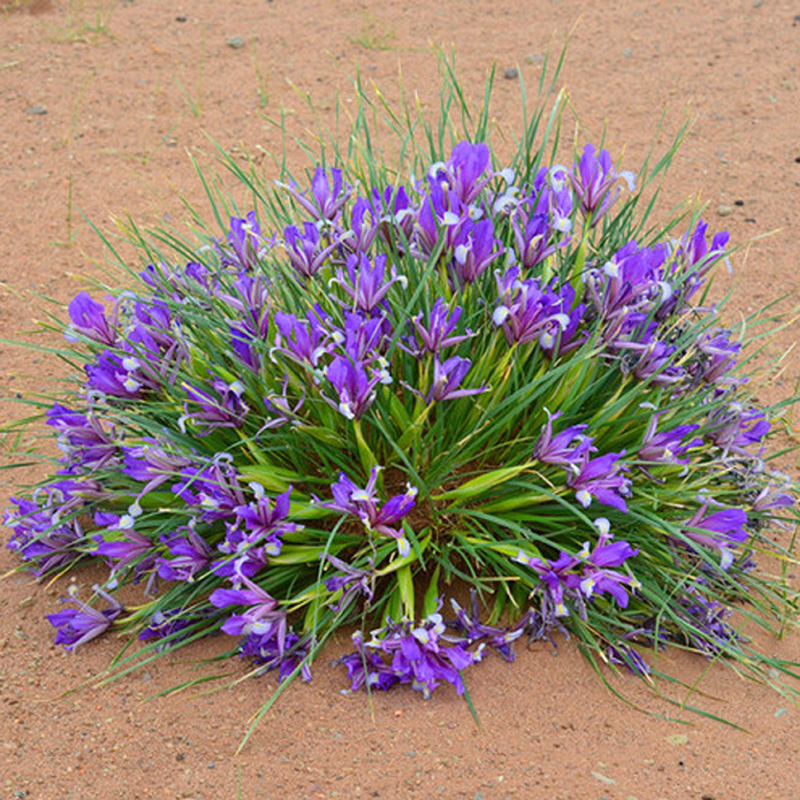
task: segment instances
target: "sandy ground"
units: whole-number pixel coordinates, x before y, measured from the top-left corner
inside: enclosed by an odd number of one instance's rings
[[[518,79],[504,74],[515,67],[530,86],[538,80],[545,52],[557,53],[572,32],[563,81],[583,128],[579,139],[597,141],[605,129],[608,147],[634,170],[654,140],[664,147],[688,115],[694,122],[664,189],[665,208],[691,195],[708,202],[707,219],[742,244],[771,233],[736,255],[734,276],[717,287],[719,294],[732,288],[734,319],[788,294],[786,307],[797,300],[800,215],[800,5],[786,0],[723,0],[719,2],[443,0],[433,3],[326,2],[322,0],[161,1],[0,0],[0,221],[0,337],[20,338],[43,318],[43,294],[65,302],[99,272],[103,247],[85,219],[106,230],[125,213],[144,224],[182,221],[181,194],[202,206],[202,192],[188,155],[207,167],[214,159],[206,132],[224,148],[276,153],[281,137],[265,118],[286,109],[290,126],[301,133],[311,120],[304,97],[308,91],[324,117],[338,92],[346,109],[356,69],[395,98],[398,75],[429,104],[436,94],[434,43],[455,47],[462,83],[478,98],[486,69],[496,62],[499,74],[493,117],[510,135],[518,118]],[[364,696],[344,696],[345,674],[318,662],[313,684],[293,686],[264,721],[240,756],[234,754],[250,715],[277,687],[271,676],[208,697],[143,699],[199,674],[192,663],[158,663],[107,686],[64,694],[107,665],[119,644],[108,639],[70,655],[55,647],[44,615],[56,609],[65,583],[44,588],[18,574],[0,583],[0,794],[8,798],[481,798],[672,799],[800,798],[797,752],[800,711],[769,690],[740,681],[722,666],[672,655],[669,666],[687,681],[703,680],[688,700],[747,729],[743,732],[681,712],[629,677],[612,680],[634,703],[677,721],[644,715],[614,698],[569,643],[523,650],[512,667],[493,658],[476,670],[470,688],[483,725],[479,730],[456,694],[443,689],[428,703],[409,690],[375,697],[371,710]],[[0,397],[54,389],[63,366],[37,353],[0,345]],[[761,394],[764,401],[789,396],[798,379],[797,326],[788,325],[766,349],[765,357],[785,356],[784,373]],[[20,484],[41,475],[35,468],[0,474],[0,504]],[[759,641],[769,653],[800,660],[800,637]],[[20,408],[3,401],[0,419],[16,417]],[[0,573],[15,564],[2,550]],[[76,580],[89,586],[95,576],[86,570]],[[342,640],[331,647],[331,659],[348,645]],[[191,651],[198,659],[214,649]]]

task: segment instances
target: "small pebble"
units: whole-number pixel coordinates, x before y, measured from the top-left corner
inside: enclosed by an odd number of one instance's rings
[[[781,707],[782,708],[778,708],[774,715],[775,718],[778,718],[788,713],[788,709]]]
[[[504,72],[504,78],[508,80],[513,80],[519,78],[519,70],[515,67],[509,67]]]
[[[726,205],[720,205],[718,209],[718,216],[725,217],[730,216],[733,212],[733,207]]]
[[[736,199],[738,200],[734,201],[734,205],[738,207],[741,207],[745,205],[744,201],[740,199]]]
[[[235,36],[228,38],[226,42],[227,46],[233,49],[242,49],[245,45],[245,41],[243,37],[239,36]]]
[[[596,771],[592,771],[591,773],[594,778],[603,783],[609,785],[614,785],[618,782],[616,780]]]
[[[180,15],[175,17],[175,21],[180,23],[184,23],[188,21],[188,17],[183,15]]]
[[[30,106],[26,109],[26,113],[30,115],[39,116],[46,115],[48,112],[46,107],[42,105],[37,105]]]
[[[685,734],[673,734],[664,738],[668,744],[675,745],[684,745],[688,743],[688,736]]]

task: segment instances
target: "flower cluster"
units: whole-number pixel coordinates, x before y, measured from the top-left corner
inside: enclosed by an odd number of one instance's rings
[[[557,559],[548,561],[537,556],[528,556],[522,550],[516,557],[517,561],[531,568],[540,579],[545,596],[543,607],[551,608],[553,617],[569,616],[569,612],[564,595],[572,595],[580,606],[598,594],[606,593],[612,597],[620,608],[627,608],[629,600],[627,587],[634,590],[640,588],[639,580],[614,568],[622,567],[626,560],[637,555],[638,551],[625,540],[613,541],[607,518],[599,518],[594,522],[600,534],[595,545],[591,547],[587,541],[575,557],[563,550]]]
[[[354,634],[354,652],[342,658],[353,689],[407,684],[427,696],[442,683],[464,692],[464,671],[492,650],[511,661],[514,640],[577,630],[607,660],[646,675],[648,667],[632,644],[681,643],[707,655],[736,654],[740,639],[723,623],[728,600],[778,596],[752,568],[751,551],[770,549],[764,530],[793,507],[792,486],[764,462],[772,410],[757,407],[740,370],[744,342],[718,324],[718,308],[691,304],[727,251],[727,233],[710,237],[702,219],[673,239],[649,240],[644,219],[634,225],[638,197],[633,174],[615,169],[609,152],[587,145],[570,166],[543,164],[540,150],[501,170],[485,141],[463,141],[412,171],[386,171],[370,185],[348,165],[315,169],[307,189],[287,177],[260,188],[257,206],[217,236],[207,231],[190,264],[152,247],[138,286],[98,299],[82,292],[68,305],[67,359],[83,363],[75,390],[45,411],[62,453],[55,470],[32,496],[15,498],[5,517],[11,548],[39,576],[53,575],[92,557],[108,566],[108,578],[94,593],[108,605],[101,611],[73,596],[75,607],[48,616],[70,650],[113,628],[140,636],[144,655],[218,632],[236,638],[236,651],[263,671],[310,679],[310,662],[331,633],[366,616],[375,627],[370,638]],[[442,599],[456,579],[469,581],[480,595],[447,622],[440,613]],[[147,602],[127,610],[112,595],[125,583],[141,583]]]

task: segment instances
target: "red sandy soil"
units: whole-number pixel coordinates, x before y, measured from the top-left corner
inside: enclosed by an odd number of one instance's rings
[[[226,149],[279,152],[281,136],[263,118],[287,109],[290,128],[301,133],[311,121],[304,93],[328,116],[338,91],[347,109],[356,70],[396,98],[398,71],[426,105],[436,96],[434,43],[455,45],[461,81],[479,99],[486,69],[500,68],[493,117],[510,135],[518,118],[518,78],[503,76],[513,66],[530,87],[538,81],[544,53],[557,53],[572,31],[563,82],[582,125],[579,141],[598,141],[604,129],[609,150],[634,170],[654,140],[664,147],[688,115],[694,122],[667,182],[664,208],[690,195],[704,199],[712,227],[725,227],[739,243],[774,232],[736,255],[734,277],[715,288],[734,291],[729,313],[734,320],[784,295],[797,301],[800,216],[800,4],[794,0],[721,0],[714,2],[473,0],[397,3],[309,0],[159,2],[155,0],[0,0],[0,177],[0,337],[20,338],[43,318],[42,294],[66,302],[100,271],[102,245],[82,215],[109,232],[114,218],[129,214],[142,225],[183,221],[182,194],[202,207],[202,190],[188,157],[212,166],[214,153],[205,132]],[[521,649],[513,666],[492,658],[476,669],[469,686],[483,726],[477,729],[465,704],[447,686],[426,703],[409,689],[373,697],[343,695],[345,673],[318,661],[312,685],[294,684],[269,713],[239,757],[234,755],[249,716],[277,687],[271,675],[197,700],[180,695],[144,703],[142,699],[203,673],[186,661],[149,666],[106,687],[67,692],[106,666],[120,644],[108,638],[71,655],[52,645],[53,631],[43,616],[57,609],[69,579],[44,587],[17,573],[0,584],[0,797],[6,798],[472,798],[681,799],[800,798],[800,708],[704,659],[669,655],[666,664],[686,681],[703,680],[689,700],[748,729],[744,732],[680,711],[628,676],[611,677],[613,686],[650,711],[678,717],[689,725],[639,713],[612,696],[569,642]],[[0,345],[0,394],[7,398],[53,388],[66,368],[42,354]],[[798,377],[798,356],[788,353],[784,373],[760,394],[768,402],[789,395]],[[0,473],[0,505],[19,485],[42,476],[36,468]],[[768,653],[800,660],[800,636],[758,640]],[[766,348],[766,357],[782,356],[796,343],[798,328],[791,324]],[[20,415],[20,407],[4,401],[0,421]],[[84,588],[98,576],[89,569],[74,578]],[[1,551],[0,573],[16,565],[9,552]],[[348,647],[344,636],[330,650],[331,659]],[[243,663],[228,665],[233,676],[245,674]],[[797,473],[796,456],[783,463]],[[214,649],[190,651],[197,659]]]

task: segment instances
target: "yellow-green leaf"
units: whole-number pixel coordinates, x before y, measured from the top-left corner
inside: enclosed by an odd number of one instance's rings
[[[532,461],[516,466],[496,469],[470,480],[458,487],[438,495],[432,496],[432,500],[468,500],[478,496],[489,489],[493,488],[502,484],[531,468],[536,462]]]
[[[300,475],[295,472],[270,465],[262,464],[245,466],[240,469],[240,473],[245,481],[251,482],[252,481],[259,483],[269,492],[280,493],[286,491],[291,483],[300,479]]]
[[[413,583],[413,578],[410,564],[406,564],[398,570],[396,578],[404,613],[404,615],[411,619],[415,619],[415,595]]]

